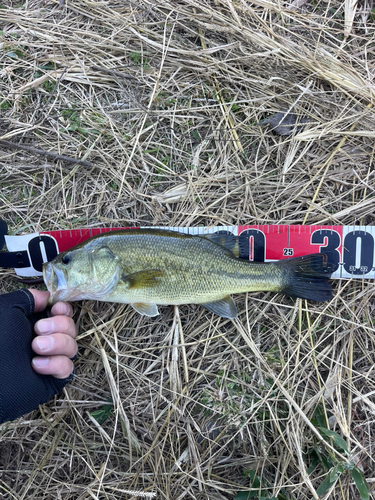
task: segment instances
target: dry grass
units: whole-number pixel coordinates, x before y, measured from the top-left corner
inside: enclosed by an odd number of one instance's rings
[[[92,168],[62,163],[5,148],[1,150],[0,193],[1,215],[16,233],[63,228],[133,225],[183,226],[264,223],[374,224],[374,168],[374,17],[370,2],[311,1],[277,2],[262,0],[107,1],[67,0],[64,8],[55,0],[8,0],[1,8],[0,138],[92,162]],[[87,302],[75,305],[80,334],[80,357],[76,367],[77,377],[64,394],[25,418],[1,427],[0,448],[0,491],[4,499],[122,499],[139,498],[232,500],[239,491],[249,491],[251,481],[245,471],[255,471],[262,481],[263,495],[281,500],[318,498],[316,491],[326,475],[321,461],[313,472],[308,471],[314,449],[337,464],[348,458],[311,423],[316,410],[346,442],[352,462],[365,474],[370,488],[374,488],[375,342],[373,318],[374,288],[370,281],[335,282],[336,297],[329,304],[317,305],[262,293],[236,297],[240,317],[234,322],[216,317],[199,307],[164,308],[156,320],[139,316],[128,306]],[[288,110],[309,121],[296,136],[279,136],[256,124],[273,113]],[[353,500],[360,497],[349,474],[345,472],[323,498]],[[91,414],[110,399],[114,406],[108,418],[100,425]],[[1,291],[16,289],[12,271],[2,271]]]

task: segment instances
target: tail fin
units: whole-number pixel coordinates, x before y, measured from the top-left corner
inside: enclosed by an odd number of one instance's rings
[[[305,256],[282,260],[277,263],[284,275],[282,292],[294,298],[303,298],[320,302],[326,301],[331,299],[333,295],[331,284],[327,281],[334,270],[334,266],[328,264],[326,254],[311,254]]]

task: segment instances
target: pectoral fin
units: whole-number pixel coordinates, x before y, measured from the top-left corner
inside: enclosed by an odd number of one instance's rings
[[[155,287],[160,283],[160,279],[164,276],[165,272],[157,269],[147,270],[141,271],[127,275],[122,275],[121,280],[127,284],[129,288],[136,288],[138,289]]]
[[[235,304],[232,298],[228,295],[220,300],[208,303],[202,304],[205,308],[214,313],[222,317],[226,318],[233,319],[237,317],[237,309]]]
[[[139,314],[144,315],[151,317],[157,316],[159,313],[157,305],[153,303],[132,303],[131,305]]]

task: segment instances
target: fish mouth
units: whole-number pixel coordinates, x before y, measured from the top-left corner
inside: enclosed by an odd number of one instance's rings
[[[68,291],[67,290],[67,281],[64,272],[60,269],[53,266],[51,262],[48,262],[43,265],[43,278],[46,285],[47,289],[50,293],[49,303],[52,304],[59,300],[63,300],[64,292]]]

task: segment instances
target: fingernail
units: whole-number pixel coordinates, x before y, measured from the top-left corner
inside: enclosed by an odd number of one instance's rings
[[[70,313],[70,309],[69,305],[68,305],[65,303],[61,303],[60,310],[61,310],[61,314],[66,315],[68,316]]]
[[[61,302],[57,302],[53,307],[53,314],[56,315],[65,315],[69,316],[71,311],[70,307],[67,303]]]
[[[54,343],[54,339],[52,337],[46,336],[48,337],[37,337],[36,339],[36,343],[40,350],[44,351],[49,350],[53,347]]]
[[[46,334],[52,333],[53,331],[54,324],[52,319],[50,319],[46,318],[48,319],[43,319],[37,322],[36,327],[39,333]]]
[[[40,368],[47,366],[49,363],[49,358],[47,357],[36,357],[38,358],[33,358],[32,363],[33,363],[35,367]]]

